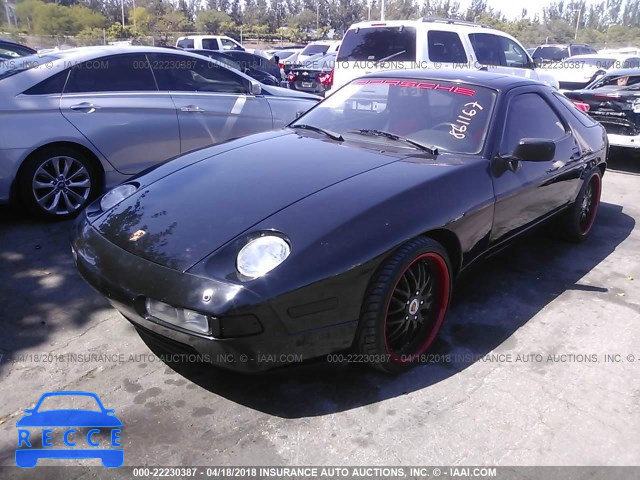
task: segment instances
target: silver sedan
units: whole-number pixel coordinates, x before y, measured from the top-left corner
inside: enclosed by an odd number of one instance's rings
[[[16,197],[33,210],[47,217],[62,218],[73,216],[102,191],[147,168],[183,153],[235,138],[284,126],[318,102],[320,97],[260,84],[246,75],[223,64],[195,54],[163,48],[106,46],[90,47],[0,61],[0,204]]]

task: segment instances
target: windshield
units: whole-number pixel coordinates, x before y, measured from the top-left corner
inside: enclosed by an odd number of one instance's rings
[[[596,80],[585,88],[589,89],[606,88],[624,89],[628,88],[637,89],[640,87],[640,75],[624,74],[617,73],[606,76]]]
[[[549,60],[551,61],[556,60],[561,60],[569,57],[569,51],[567,47],[538,47],[535,51],[533,57],[534,59]]]
[[[338,55],[338,61],[378,61],[387,59],[397,62],[416,60],[416,32],[414,27],[395,27],[356,28],[348,31],[343,40]]]
[[[301,53],[303,55],[312,55],[320,53],[324,53],[329,49],[329,45],[315,44],[309,44],[311,45],[307,45]]]
[[[32,55],[9,59],[4,59],[0,60],[0,79],[8,77],[24,71],[39,67],[46,67],[52,62],[61,58],[61,55],[42,55],[35,54]]]
[[[358,130],[374,130],[388,132],[440,150],[461,153],[479,153],[483,146],[496,96],[493,90],[479,86],[424,79],[364,78],[355,80],[326,99],[313,109],[296,120],[292,125],[308,125],[334,132],[343,136],[345,140],[362,140]],[[389,142],[385,137],[367,137],[366,141]]]

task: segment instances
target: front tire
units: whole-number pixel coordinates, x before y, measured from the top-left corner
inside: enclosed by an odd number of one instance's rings
[[[567,240],[575,243],[579,243],[586,240],[594,224],[600,202],[602,181],[602,176],[599,169],[595,168],[587,176],[573,205],[559,219],[560,230],[563,237]]]
[[[66,147],[58,147],[44,150],[28,158],[18,180],[18,185],[21,199],[31,211],[44,218],[60,220],[71,218],[78,214],[84,207],[98,195],[98,181],[94,166],[80,151]]]
[[[401,373],[420,363],[422,355],[433,343],[444,322],[450,301],[452,286],[450,262],[446,250],[437,242],[432,239],[423,237],[408,242],[393,253],[379,268],[373,276],[364,299],[355,347],[370,365],[388,373]]]

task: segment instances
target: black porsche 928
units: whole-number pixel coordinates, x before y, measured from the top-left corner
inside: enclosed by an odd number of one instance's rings
[[[241,371],[256,371],[352,348],[373,367],[397,373],[415,365],[433,342],[447,315],[455,277],[478,259],[504,247],[506,243],[540,223],[553,220],[566,239],[578,242],[587,238],[596,218],[608,148],[605,130],[554,89],[532,80],[486,72],[407,71],[382,73],[355,79],[282,130],[254,135],[186,154],[111,190],[84,212],[74,227],[72,246],[79,273],[141,331],[221,366]]]

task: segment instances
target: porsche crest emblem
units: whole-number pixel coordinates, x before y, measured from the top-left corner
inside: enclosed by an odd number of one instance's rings
[[[143,237],[146,233],[146,231],[144,230],[138,230],[132,234],[129,238],[129,241],[135,242],[136,241]]]

